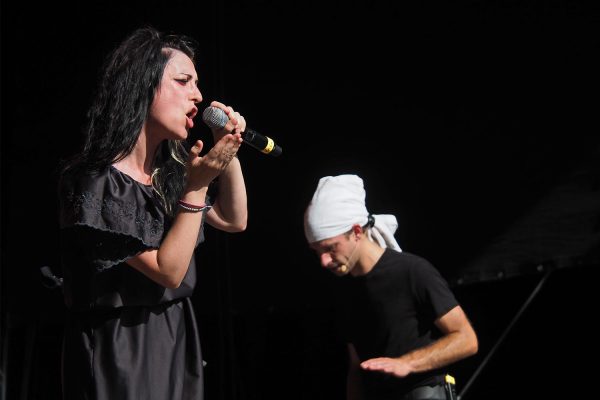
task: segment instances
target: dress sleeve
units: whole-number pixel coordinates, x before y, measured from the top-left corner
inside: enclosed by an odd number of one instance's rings
[[[62,235],[66,245],[79,255],[79,259],[100,270],[112,267],[146,250],[159,247],[165,228],[165,214],[160,204],[154,196],[151,188],[140,184],[109,167],[105,172],[68,179],[63,179],[59,188],[60,200],[60,226]]]

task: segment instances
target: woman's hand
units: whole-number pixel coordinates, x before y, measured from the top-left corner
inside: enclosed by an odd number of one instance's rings
[[[225,170],[237,152],[242,142],[240,133],[228,134],[223,135],[205,156],[199,156],[203,148],[203,143],[200,139],[194,144],[190,150],[187,163],[187,184],[188,190],[197,190],[201,188],[206,187],[224,170]]]
[[[224,104],[217,101],[213,101],[210,105],[217,108],[223,110],[229,119],[226,125],[221,129],[212,129],[214,139],[216,144],[221,138],[230,133],[235,134],[240,134],[245,131],[246,126],[246,122],[243,116],[242,116],[237,112],[234,111],[232,107],[225,106]]]

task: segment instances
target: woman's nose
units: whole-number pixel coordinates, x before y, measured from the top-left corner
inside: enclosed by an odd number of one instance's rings
[[[198,87],[194,85],[192,85],[192,94],[191,96],[194,103],[200,103],[202,100],[202,95]]]

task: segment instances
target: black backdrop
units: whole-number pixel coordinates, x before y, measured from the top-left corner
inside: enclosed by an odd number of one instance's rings
[[[10,399],[58,399],[60,336],[63,308],[59,291],[43,287],[38,269],[46,264],[59,273],[55,187],[57,163],[80,145],[79,132],[103,56],[129,32],[142,24],[193,36],[200,41],[199,74],[205,105],[215,98],[236,107],[256,130],[274,138],[284,151],[280,159],[269,158],[245,146],[240,153],[248,186],[250,218],[247,232],[233,235],[207,230],[208,240],[199,251],[201,280],[195,298],[207,360],[207,399],[342,399],[344,350],[331,330],[331,277],[321,270],[304,243],[301,216],[320,176],[354,172],[364,178],[370,212],[396,214],[400,224],[396,237],[404,249],[430,259],[450,281],[481,337],[481,353],[456,365],[459,391],[476,376],[464,398],[526,398],[559,393],[584,394],[592,372],[573,371],[593,343],[588,321],[592,317],[592,294],[598,274],[599,188],[598,65],[600,9],[580,1],[435,1],[431,2],[313,1],[84,2],[76,4],[2,2],[2,255],[2,392]],[[548,271],[553,271],[531,303],[525,302]],[[197,123],[191,136],[209,141],[206,128]]]

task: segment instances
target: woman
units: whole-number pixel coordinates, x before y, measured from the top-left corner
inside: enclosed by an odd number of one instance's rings
[[[202,399],[202,362],[198,332],[190,299],[196,280],[193,251],[203,239],[202,228],[204,221],[221,230],[235,232],[245,230],[247,218],[245,185],[239,161],[235,156],[242,141],[240,134],[245,129],[245,119],[230,107],[218,102],[210,104],[225,111],[230,120],[222,130],[212,130],[216,145],[202,157],[203,142],[198,139],[187,153],[185,143],[202,99],[194,63],[193,41],[183,36],[165,35],[151,28],[135,30],[106,59],[95,99],[89,111],[85,145],[80,153],[68,162],[63,170],[59,187],[61,210],[61,254],[64,278],[65,301],[68,307],[63,353],[63,394],[66,399]],[[207,196],[208,187],[218,175],[218,189],[213,203]]]

